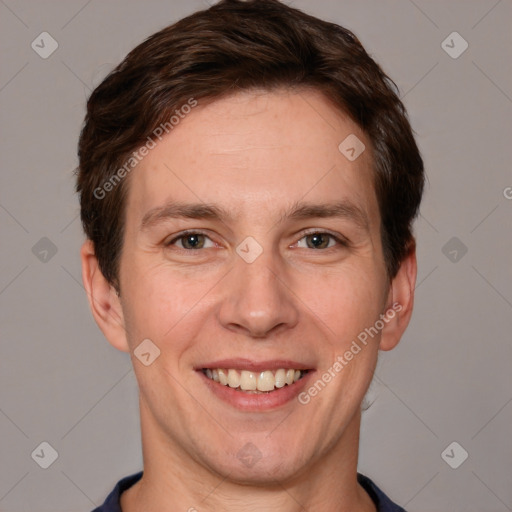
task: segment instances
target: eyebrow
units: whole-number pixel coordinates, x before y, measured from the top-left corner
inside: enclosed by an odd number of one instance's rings
[[[288,218],[298,220],[313,218],[339,218],[348,220],[353,222],[359,227],[365,230],[369,230],[369,219],[364,210],[355,204],[347,200],[319,204],[311,203],[296,202],[291,208],[289,213],[285,213],[281,218],[280,222]]]
[[[143,217],[139,229],[143,231],[166,220],[181,218],[204,220],[215,220],[223,222],[232,222],[235,215],[218,205],[209,203],[186,203],[170,201],[164,205],[150,209]],[[301,220],[315,218],[339,218],[351,221],[364,230],[369,231],[369,220],[364,210],[350,201],[344,200],[336,202],[320,203],[295,202],[286,212],[281,213],[277,225],[287,219],[296,220]]]

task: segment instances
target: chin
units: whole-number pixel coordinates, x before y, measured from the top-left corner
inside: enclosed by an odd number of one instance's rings
[[[238,462],[239,461],[224,468],[224,474],[227,481],[241,485],[270,488],[277,485],[281,488],[282,482],[293,479],[300,473],[301,465],[298,461],[274,461],[268,460],[264,461],[260,460],[251,467],[246,467]]]
[[[227,453],[211,453],[203,452],[203,465],[224,478],[228,481],[241,485],[259,486],[267,487],[276,485],[277,481],[281,482],[294,479],[305,470],[307,463],[303,449],[299,450],[295,449],[302,443],[292,443],[288,446],[284,446],[281,442],[279,446],[267,440],[265,447],[261,442],[262,449],[257,448],[252,442],[248,441],[239,448],[240,442],[231,443]]]

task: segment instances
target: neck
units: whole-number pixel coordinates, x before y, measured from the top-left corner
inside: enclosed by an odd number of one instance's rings
[[[121,495],[121,505],[123,512],[134,512],[138,510],[180,510],[194,512],[205,511],[214,512],[249,511],[268,512],[278,510],[282,512],[297,512],[305,510],[309,512],[375,512],[376,508],[369,496],[357,482],[357,461],[360,421],[360,411],[355,415],[345,429],[343,434],[324,457],[309,462],[299,471],[284,480],[271,480],[263,485],[237,481],[235,471],[225,475],[217,473],[214,468],[206,467],[163,433],[141,398],[140,402],[144,471],[142,479]]]

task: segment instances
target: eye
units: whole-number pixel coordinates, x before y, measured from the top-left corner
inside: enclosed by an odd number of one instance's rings
[[[341,236],[337,236],[328,232],[316,231],[305,234],[295,245],[300,248],[319,249],[331,249],[337,246],[348,247],[348,241]],[[197,231],[182,232],[169,241],[165,243],[165,247],[176,246],[178,250],[191,251],[215,247],[215,243],[205,234]]]
[[[202,249],[215,246],[209,237],[202,233],[190,231],[182,233],[168,242],[165,243],[166,247],[178,244],[177,245],[178,249],[187,250],[195,250]],[[208,246],[205,244],[208,239],[212,244]]]
[[[303,248],[305,245],[300,245],[302,240],[306,240],[306,248],[317,249],[329,249],[338,245],[342,246],[347,247],[348,245],[347,241],[340,237],[334,235],[328,232],[322,232],[318,231],[316,232],[312,232],[307,234],[297,242],[297,246]],[[334,244],[329,242],[334,241]]]

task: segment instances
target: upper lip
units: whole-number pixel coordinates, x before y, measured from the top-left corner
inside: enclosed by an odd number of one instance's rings
[[[244,370],[256,372],[261,372],[267,370],[287,369],[304,370],[311,370],[313,367],[304,363],[291,360],[275,359],[273,360],[257,361],[241,358],[232,358],[230,359],[224,359],[199,365],[194,369],[199,370],[208,368],[213,369],[219,368],[228,369]]]

